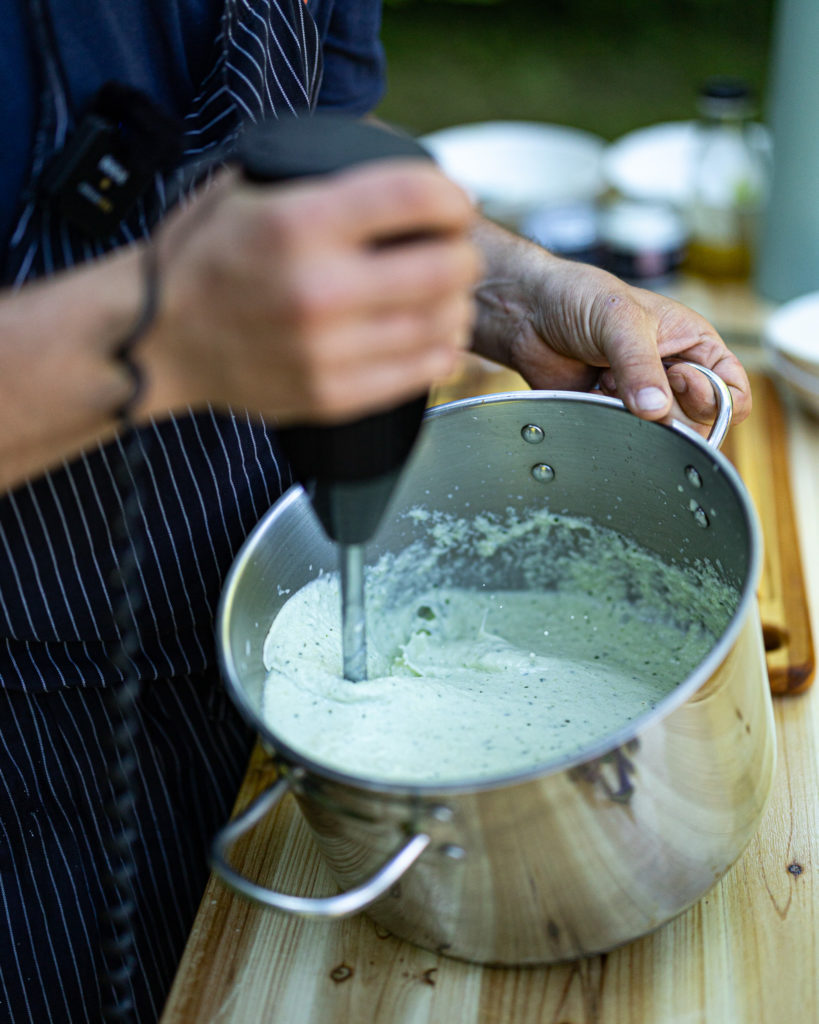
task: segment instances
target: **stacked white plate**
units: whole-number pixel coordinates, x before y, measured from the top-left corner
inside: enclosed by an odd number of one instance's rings
[[[608,146],[603,157],[603,173],[607,186],[623,197],[631,200],[669,204],[683,211],[690,205],[699,144],[698,121],[690,120],[661,123],[641,128],[628,133]],[[753,123],[750,128],[752,142],[767,161],[771,158],[771,141],[768,129],[763,124]]]
[[[819,417],[819,292],[813,292],[788,302],[781,306],[769,317],[764,330],[764,343],[769,355],[772,368],[781,381],[792,390],[805,408]]]
[[[464,187],[480,205],[485,215],[517,229],[525,217],[539,208],[595,200],[603,188],[602,163],[605,141],[593,133],[555,124],[520,121],[494,121],[458,125],[425,135],[420,140],[450,177]]]

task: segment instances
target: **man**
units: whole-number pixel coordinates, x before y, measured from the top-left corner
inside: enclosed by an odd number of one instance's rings
[[[103,1006],[127,999],[142,1022],[158,1018],[205,881],[207,843],[227,817],[252,740],[222,692],[214,662],[212,624],[222,579],[245,535],[291,479],[276,446],[275,424],[342,421],[409,398],[452,370],[466,344],[519,370],[535,386],[586,388],[597,382],[647,419],[663,418],[677,402],[694,421],[705,424],[714,410],[709,386],[681,367],[665,372],[659,357],[680,354],[716,369],[733,388],[737,419],[749,411],[748,379],[717,335],[700,317],[661,297],[633,289],[597,270],[564,262],[476,217],[461,190],[423,162],[391,161],[270,189],[248,184],[229,166],[177,204],[169,199],[180,178],[174,171],[152,174],[134,208],[100,237],[71,222],[43,189],[109,79],[125,84],[181,123],[181,166],[226,155],[246,122],[327,106],[363,115],[378,102],[383,84],[375,0],[141,0],[137,3],[16,0],[5,22],[0,67],[4,81],[3,136],[7,140],[0,207],[6,287],[0,296],[0,874],[0,1014],[17,1021],[94,1021]],[[139,680],[133,745],[134,835],[129,856],[112,843],[118,817],[109,811],[115,714],[107,697],[128,676]],[[133,969],[113,978],[101,953],[119,897],[110,887],[133,855],[135,900],[126,928]],[[380,252],[371,243],[386,234],[417,237]],[[117,568],[127,556],[134,568],[125,593]],[[138,429],[121,432],[123,409]]]

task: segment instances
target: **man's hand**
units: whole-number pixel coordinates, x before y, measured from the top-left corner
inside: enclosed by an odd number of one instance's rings
[[[532,387],[587,390],[598,385],[604,394],[619,396],[632,411],[646,419],[684,418],[704,433],[716,415],[713,389],[703,374],[689,367],[674,365],[664,369],[663,358],[680,357],[714,370],[730,387],[734,404],[734,420],[739,423],[751,409],[750,388],[745,370],[705,318],[673,300],[647,290],[632,287],[598,268],[558,259],[537,246],[485,223],[476,232],[487,256],[488,276],[478,291],[478,316],[474,350],[516,369]]]
[[[172,216],[157,237],[163,296],[157,327],[139,348],[146,361],[152,412],[182,405],[250,408],[280,423],[339,421],[392,405],[418,394],[455,368],[459,351],[469,345],[474,314],[473,289],[481,269],[480,255],[470,236],[475,213],[465,194],[429,163],[409,160],[383,160],[331,176],[272,186],[248,184],[229,172],[189,206]]]

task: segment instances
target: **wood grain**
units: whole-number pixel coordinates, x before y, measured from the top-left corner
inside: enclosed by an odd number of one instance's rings
[[[811,685],[815,675],[814,645],[807,604],[801,548],[794,515],[785,413],[775,385],[764,373],[752,372],[750,376],[754,401],[752,413],[746,421],[730,428],[722,451],[736,466],[753,499],[761,521],[763,536],[764,562],[759,591],[760,612],[765,633],[766,655],[772,692],[776,694],[799,693]]]
[[[303,921],[260,908],[229,892],[217,878],[211,878],[160,1024],[408,1024],[774,1024],[819,1021],[819,890],[815,882],[819,851],[819,688],[774,702],[778,745],[778,768],[773,793],[761,827],[738,862],[702,900],[658,931],[604,956],[546,968],[491,969],[449,960],[388,936],[363,915],[342,922]],[[336,889],[294,804],[288,799],[232,852],[235,866],[263,883],[311,896]],[[813,631],[819,606],[819,425],[791,413],[786,437],[792,460],[797,533],[801,542]],[[273,777],[274,767],[260,748],[255,751],[236,808],[245,806]],[[765,491],[779,478],[771,466],[753,486]],[[779,614],[786,597],[772,586],[769,607]],[[753,453],[750,429],[742,443]]]
[[[448,960],[388,936],[364,916],[336,923],[292,919],[255,906],[227,892],[217,878],[210,881],[161,1024],[264,1021],[268,1024],[410,1024],[725,1024],[771,1024],[819,1020],[819,897],[815,877],[819,783],[816,772],[803,770],[819,761],[819,707],[813,694],[776,703],[780,767],[772,800],[760,831],[733,869],[699,903],[655,933],[603,956],[550,968],[490,969]],[[296,807],[286,801],[243,849],[237,848],[233,861],[253,878],[292,891],[315,894],[335,891]],[[273,768],[258,749],[237,806],[244,806]]]

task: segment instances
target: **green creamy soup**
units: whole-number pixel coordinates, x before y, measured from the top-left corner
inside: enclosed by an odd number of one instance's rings
[[[368,680],[356,684],[343,679],[339,586],[336,574],[321,576],[288,598],[266,637],[263,656],[268,675],[263,700],[263,715],[274,734],[296,751],[330,768],[375,781],[414,784],[474,782],[521,772],[580,751],[650,710],[698,666],[726,625],[739,596],[708,567],[669,566],[610,531],[578,520],[541,513],[512,521],[454,520],[418,513],[426,536],[399,554],[385,556],[369,570],[367,582]],[[524,585],[502,590],[491,582],[511,575]],[[524,564],[510,572],[516,555]]]

